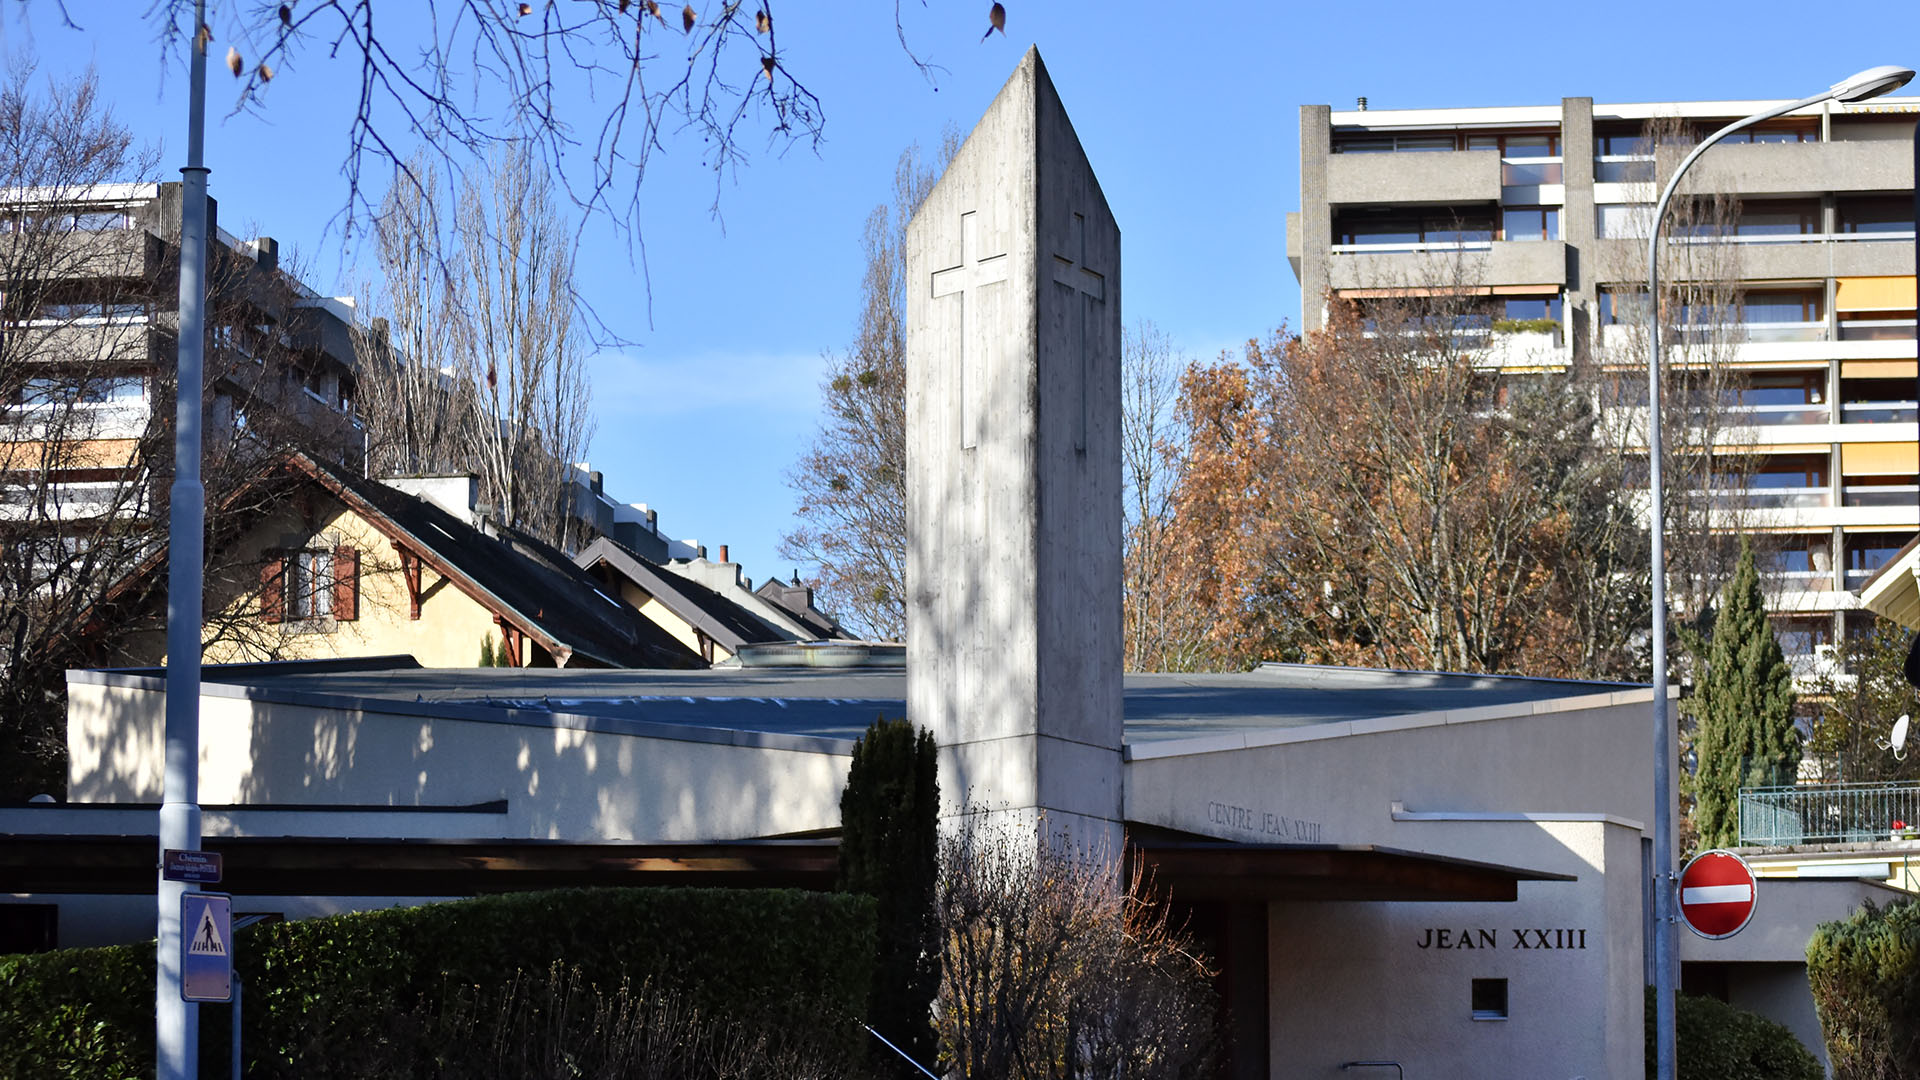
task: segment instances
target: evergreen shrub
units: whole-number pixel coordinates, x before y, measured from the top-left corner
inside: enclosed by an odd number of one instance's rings
[[[1678,993],[1676,1003],[1677,1080],[1824,1080],[1825,1074],[1818,1061],[1787,1028],[1771,1020],[1705,996]],[[1649,1080],[1656,1076],[1655,1041],[1655,999],[1653,987],[1647,987],[1645,1001],[1645,1071]]]
[[[512,894],[248,927],[235,935],[236,969],[244,984],[244,1046],[248,1077],[358,1076],[366,1063],[388,1060],[381,1048],[406,1040],[405,1024],[450,995],[505,988],[522,972],[545,972],[558,961],[594,984],[612,989],[626,983],[672,989],[705,1015],[746,1017],[769,1029],[840,1030],[849,1060],[864,1052],[864,1033],[846,1021],[866,1009],[875,952],[874,903],[864,896],[783,890],[649,888],[568,890]],[[0,956],[0,1080],[152,1076],[153,944]],[[202,1060],[226,1060],[227,1008],[202,1007]]]
[[[1869,902],[1846,919],[1820,925],[1806,947],[1809,980],[1835,1080],[1890,1080],[1897,1077],[1920,1077],[1920,902],[1905,899],[1880,908]]]

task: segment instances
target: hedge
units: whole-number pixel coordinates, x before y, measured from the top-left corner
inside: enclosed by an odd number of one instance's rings
[[[654,889],[583,889],[514,894],[249,927],[236,935],[236,966],[244,985],[245,1050],[249,1077],[352,1075],[351,1051],[377,1047],[395,1038],[396,1024],[462,989],[504,987],[518,971],[545,972],[556,960],[577,967],[585,978],[610,989],[625,980],[676,988],[698,1009],[776,1027],[826,1029],[825,1017],[861,1016],[866,1006],[875,952],[875,912],[871,898],[794,890]],[[149,944],[0,957],[0,1080],[70,1076],[107,1079],[152,1075],[153,945]],[[224,1006],[202,1009],[203,1061],[222,1062],[228,1029]],[[848,1054],[860,1053],[856,1027],[845,1034]]]
[[[1879,909],[1870,902],[1844,920],[1819,925],[1806,948],[1809,980],[1835,1080],[1870,1080],[1920,1076],[1920,903],[1905,899]]]
[[[1703,995],[1678,994],[1676,1000],[1676,1051],[1678,1080],[1826,1080],[1819,1062],[1787,1028],[1771,1020]],[[1649,1080],[1656,1077],[1654,989],[1648,986],[1645,999],[1645,1071]]]

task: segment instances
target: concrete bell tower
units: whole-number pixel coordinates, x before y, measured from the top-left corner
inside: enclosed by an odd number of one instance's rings
[[[978,810],[1028,821],[1045,812],[1047,832],[1118,851],[1122,810],[1122,631],[1120,407],[1120,240],[1117,225],[1037,50],[1030,49],[911,221],[907,235],[908,712],[939,740],[944,814]]]

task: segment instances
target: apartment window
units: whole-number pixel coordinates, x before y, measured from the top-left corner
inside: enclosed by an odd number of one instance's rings
[[[1494,234],[1493,218],[1486,209],[1438,208],[1426,211],[1401,210],[1392,212],[1350,211],[1336,215],[1334,244],[1390,247],[1423,244],[1447,245],[1491,242]]]
[[[1881,532],[1877,533],[1847,533],[1844,539],[1846,566],[1849,575],[1869,575],[1891,560],[1915,535],[1910,532]]]
[[[1508,980],[1503,978],[1476,978],[1471,980],[1471,1015],[1474,1020],[1506,1020],[1509,1015]]]
[[[1596,234],[1604,238],[1646,238],[1652,214],[1652,207],[1644,204],[1597,204],[1596,209]]]
[[[1821,488],[1828,485],[1830,461],[1827,454],[1785,454],[1764,457],[1759,467],[1746,480],[1746,486],[1753,489],[1768,490],[1803,488]]]
[[[1842,414],[1842,421],[1848,423],[1912,422],[1915,418],[1916,391],[1915,380],[1908,378],[1843,378],[1840,385]],[[1910,322],[1907,329],[1911,333]]]
[[[1503,300],[1501,318],[1512,321],[1536,321],[1548,319],[1560,321],[1562,317],[1562,298],[1557,295],[1550,297],[1511,297]]]
[[[1911,234],[1915,229],[1913,201],[1907,197],[1874,197],[1842,198],[1837,202],[1837,228],[1841,234],[1863,234],[1886,233]]]
[[[1743,204],[1733,230],[1735,236],[1753,236],[1814,235],[1822,232],[1820,205],[1816,199],[1799,201],[1757,202]]]
[[[1826,378],[1823,371],[1756,374],[1749,376],[1746,386],[1738,392],[1739,404],[1749,406],[1800,405],[1823,403]]]
[[[1600,321],[1602,325],[1638,324],[1645,325],[1648,311],[1647,295],[1644,289],[1639,290],[1603,288],[1599,294]]]
[[[1559,207],[1547,206],[1515,206],[1502,208],[1502,239],[1510,241],[1556,240],[1559,235]]]
[[[144,400],[146,393],[145,379],[137,375],[102,377],[72,376],[40,376],[26,379],[14,396],[15,403],[27,406],[46,406],[72,404],[100,405]]]
[[[1775,573],[1801,576],[1830,575],[1832,570],[1831,541],[1827,535],[1794,535],[1778,538],[1779,547],[1769,556],[1770,568]]]
[[[270,552],[261,569],[261,617],[264,622],[309,622],[327,619],[346,621],[357,619],[359,595],[359,563],[357,551],[348,545]]]
[[[1772,627],[1776,640],[1786,655],[1803,657],[1813,655],[1818,648],[1831,646],[1833,639],[1832,619],[1824,616],[1800,616],[1772,620]]]
[[[1742,306],[1745,323],[1797,323],[1818,322],[1824,319],[1824,291],[1820,289],[1795,289],[1791,290],[1753,290],[1746,293]]]
[[[1720,141],[1729,144],[1789,144],[1818,141],[1817,120],[1795,119],[1765,123],[1729,135]],[[1716,122],[1710,125],[1716,128],[1720,125]]]

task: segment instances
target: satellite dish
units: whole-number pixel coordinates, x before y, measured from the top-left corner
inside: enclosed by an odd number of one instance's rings
[[[1904,713],[1893,724],[1889,741],[1877,741],[1880,747],[1891,751],[1896,761],[1904,761],[1904,748],[1910,727],[1910,716]]]

